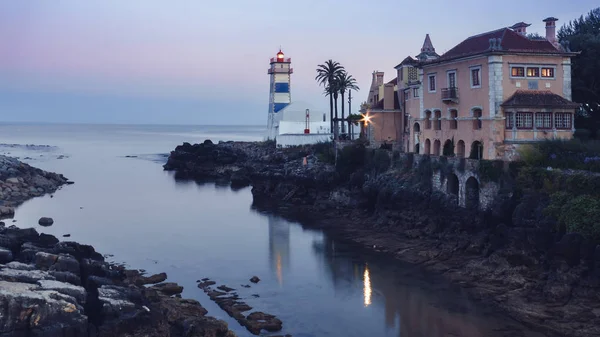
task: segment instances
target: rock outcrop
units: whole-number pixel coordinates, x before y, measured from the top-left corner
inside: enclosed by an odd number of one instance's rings
[[[430,172],[395,166],[387,162],[369,162],[364,160],[365,152],[340,158],[337,169],[327,162],[326,154],[313,147],[277,149],[264,143],[228,143],[214,144],[206,142],[202,144],[178,146],[171,154],[164,169],[176,171],[176,177],[200,180],[241,181],[240,175],[249,178],[256,209],[277,213],[310,226],[323,228],[340,237],[438,272],[471,290],[472,295],[503,309],[514,318],[552,334],[575,336],[600,336],[600,245],[575,233],[566,234],[557,228],[556,223],[543,212],[548,200],[535,193],[518,194],[510,191],[499,194],[489,211],[483,212],[457,207],[455,197],[432,190]]]
[[[0,218],[14,216],[14,207],[31,198],[54,192],[60,187],[65,184],[71,183],[62,175],[44,171],[21,162],[15,158],[0,155]]]
[[[183,288],[174,283],[158,283],[167,280],[165,273],[147,277],[136,271],[109,264],[93,247],[72,242],[60,242],[53,236],[38,233],[33,229],[23,229],[1,225],[0,233],[0,337],[27,336],[35,337],[50,336],[96,337],[107,336],[149,337],[208,336],[234,336],[225,322],[206,316],[207,312],[198,302],[173,296],[180,294]],[[147,288],[142,285],[157,283]]]

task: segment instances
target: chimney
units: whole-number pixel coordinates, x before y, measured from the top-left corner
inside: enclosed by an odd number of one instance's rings
[[[545,22],[546,35],[546,39],[551,43],[558,49],[560,49],[560,46],[557,39],[556,34],[556,26],[555,22],[559,20],[558,19],[554,17],[549,17],[543,20],[543,22]]]
[[[384,72],[379,72],[379,70],[376,74],[377,78],[377,84],[378,86],[383,84],[384,78]]]
[[[388,110],[394,109],[394,104],[395,100],[394,93],[394,84],[390,83],[386,83],[384,87],[384,95],[383,99],[384,99],[383,105],[384,103],[383,109]]]
[[[528,35],[526,29],[531,25],[524,22],[519,22],[515,24],[512,26],[508,28],[510,28],[514,31],[524,36]]]

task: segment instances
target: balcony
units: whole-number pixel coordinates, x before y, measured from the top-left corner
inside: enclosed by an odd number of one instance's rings
[[[458,97],[459,99],[458,92],[458,88],[454,87],[451,87],[447,88],[443,88],[441,89],[442,97],[442,101],[447,102],[458,102]]]
[[[293,68],[269,68],[268,70],[268,74],[292,74],[293,72]]]
[[[274,57],[270,59],[270,63],[291,63],[291,58],[286,58],[278,59],[275,57]]]

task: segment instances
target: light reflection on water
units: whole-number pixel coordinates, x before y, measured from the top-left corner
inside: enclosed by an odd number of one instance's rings
[[[157,156],[124,157],[128,155],[167,153],[193,133],[198,141],[208,138],[207,134],[224,133],[220,128],[203,135],[196,127],[161,127],[59,126],[21,126],[17,129],[0,125],[1,142],[56,145],[61,147],[49,157],[34,158],[28,162],[41,168],[63,173],[76,183],[48,197],[31,200],[17,210],[18,226],[35,225],[41,215],[55,218],[55,226],[37,230],[60,237],[68,232],[73,240],[94,245],[100,252],[114,254],[116,261],[126,261],[129,266],[146,269],[150,273],[167,272],[170,280],[185,286],[184,296],[197,299],[208,309],[210,314],[227,321],[238,336],[250,336],[247,332],[209,300],[196,286],[196,279],[208,277],[237,289],[240,297],[257,310],[275,314],[284,321],[284,331],[297,337],[320,336],[430,336],[498,337],[503,336],[536,336],[514,322],[470,302],[460,289],[420,274],[418,270],[357,250],[318,231],[311,230],[273,215],[263,214],[251,209],[252,197],[249,189],[234,191],[225,186],[174,180],[173,174],[162,171]],[[255,274],[262,280],[248,289],[239,287]],[[69,159],[56,160],[56,154],[69,153]],[[263,134],[248,136],[247,140],[260,140]],[[245,129],[229,138],[249,135]]]

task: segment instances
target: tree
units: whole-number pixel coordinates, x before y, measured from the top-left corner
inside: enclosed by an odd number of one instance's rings
[[[540,35],[539,33],[535,32],[533,33],[528,33],[527,36],[530,40],[546,40],[546,37]]]
[[[334,91],[333,91],[336,87],[335,83],[336,79],[339,75],[344,69],[339,63],[330,59],[323,64],[319,64],[316,70],[317,74],[315,78],[316,81],[325,88],[325,93],[330,99],[330,123],[331,131],[336,135],[334,127],[334,115],[333,117],[334,109]],[[337,103],[336,105],[336,111],[337,109]]]
[[[584,17],[583,15],[578,19],[569,22],[559,29],[558,33],[558,37],[561,43],[568,43],[569,50],[581,52],[580,54],[572,59],[572,97],[573,101],[582,104],[581,110],[577,113],[575,122],[577,126],[584,126],[591,131],[592,136],[600,139],[600,79],[598,75],[600,71],[600,7],[592,10]]]
[[[345,93],[350,90],[358,91],[359,87],[356,84],[356,80],[344,70],[337,78],[338,85],[338,89],[341,96],[341,109],[342,129],[342,133],[346,132],[344,131],[345,112],[345,108],[344,110],[345,102]],[[350,130],[350,120],[347,120],[348,126],[348,130]],[[351,113],[349,110],[349,114]]]

